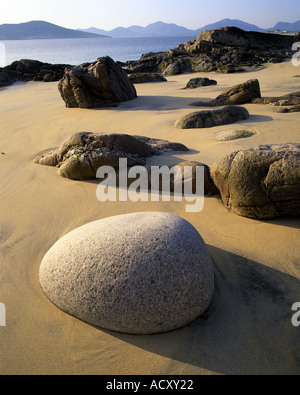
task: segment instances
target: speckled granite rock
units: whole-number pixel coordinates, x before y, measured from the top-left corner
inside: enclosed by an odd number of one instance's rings
[[[152,334],[170,331],[186,326],[204,313],[210,305],[214,289],[214,271],[212,262],[205,243],[195,228],[182,218],[166,213],[154,213],[148,212],[123,215],[105,219],[88,224],[73,231],[62,238],[47,253],[41,264],[39,277],[42,288],[48,298],[61,310],[90,324],[113,331],[130,334]]]
[[[239,215],[255,219],[268,219],[278,217],[282,215],[300,215],[300,144],[284,144],[282,145],[265,145],[243,151],[238,151],[226,156],[210,167],[211,176],[221,195],[224,205],[233,212]]]

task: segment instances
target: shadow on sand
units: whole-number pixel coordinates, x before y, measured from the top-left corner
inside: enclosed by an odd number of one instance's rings
[[[230,375],[297,375],[300,371],[300,328],[293,327],[291,320],[293,314],[291,305],[300,300],[300,280],[291,276],[213,246],[208,247],[215,264],[216,284],[214,299],[207,313],[190,325],[184,328],[170,333],[148,336],[135,336],[119,334],[107,331],[110,335],[137,347],[173,360],[223,374]]]

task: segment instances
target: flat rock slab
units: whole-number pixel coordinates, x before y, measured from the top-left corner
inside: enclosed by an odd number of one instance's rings
[[[286,144],[282,145],[265,145],[243,151],[238,151],[226,156],[210,167],[210,173],[213,180],[220,192],[222,200],[225,206],[233,212],[239,215],[255,219],[269,219],[285,215],[300,215],[300,144]]]
[[[235,106],[227,106],[222,108],[214,110],[205,110],[191,113],[183,116],[179,118],[176,122],[174,126],[181,129],[208,128],[217,126],[230,124],[238,121],[242,121],[248,119],[250,115],[247,110],[243,107]]]
[[[160,74],[158,73],[132,73],[134,74],[130,74],[129,77],[130,81],[134,84],[148,83],[159,82],[167,82],[167,79]]]
[[[71,232],[58,241],[48,252],[41,263],[39,277],[42,289],[51,302],[65,312],[88,323],[104,329],[129,334],[151,334],[167,332],[186,326],[206,312],[212,300],[214,289],[214,273],[213,264],[203,239],[194,227],[182,218],[166,213],[152,213],[148,212],[123,215],[100,220],[83,226]]]
[[[231,141],[239,139],[248,138],[253,136],[257,134],[255,132],[244,129],[235,129],[237,130],[233,130],[223,131],[216,134],[215,139],[218,141]]]

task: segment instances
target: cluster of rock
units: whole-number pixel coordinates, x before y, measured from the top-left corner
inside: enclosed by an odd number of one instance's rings
[[[200,72],[209,72],[213,71],[229,73],[232,72],[244,71],[247,67],[259,66],[263,63],[276,63],[292,57],[292,48],[295,38],[294,36],[285,36],[281,35],[255,32],[247,32],[235,27],[227,27],[219,29],[209,30],[201,33],[196,40],[190,41],[166,52],[151,53],[146,53],[137,61],[128,61],[123,65],[132,72],[149,72],[162,73],[166,75],[174,75],[183,73]]]
[[[59,81],[63,77],[64,73],[66,67],[71,67],[70,65],[58,64],[57,65],[53,64],[45,63],[34,60],[28,60],[24,60],[16,61],[12,63],[12,64],[0,69],[0,87],[8,86],[15,82],[20,81],[42,81],[46,82]]]
[[[281,108],[276,111],[277,112],[281,113],[294,112],[299,112],[300,110],[300,91],[299,91],[278,97],[274,97],[261,99],[254,99],[251,103],[258,104],[263,104],[272,105],[276,107],[284,107],[286,108]]]

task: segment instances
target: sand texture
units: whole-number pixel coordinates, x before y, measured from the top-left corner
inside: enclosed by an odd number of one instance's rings
[[[184,144],[190,148],[190,152],[172,152],[149,159],[151,164],[173,165],[183,161],[197,161],[210,165],[229,153],[263,144],[300,143],[300,113],[276,114],[274,106],[257,104],[244,105],[250,115],[249,119],[235,124],[203,129],[183,130],[174,128],[175,121],[181,116],[196,110],[188,105],[193,102],[211,100],[230,87],[253,78],[259,79],[263,97],[276,97],[299,90],[298,71],[290,62],[271,65],[260,71],[227,75],[214,73],[173,76],[167,82],[136,85],[138,98],[121,104],[117,108],[95,109],[68,109],[60,96],[56,83],[34,82],[16,85],[0,91],[0,227],[0,302],[6,305],[6,327],[0,327],[0,374],[62,374],[141,375],[179,374],[188,375],[217,374],[300,374],[300,329],[291,324],[293,303],[300,302],[300,217],[284,217],[274,220],[259,221],[241,217],[228,211],[217,197],[205,197],[205,209],[200,213],[185,213],[185,202],[99,202],[96,197],[97,182],[72,181],[59,176],[55,168],[33,164],[33,159],[48,149],[56,149],[67,138],[78,132],[124,133],[163,139]],[[183,329],[161,335],[143,336],[124,335],[96,328],[66,314],[54,306],[43,293],[38,278],[41,261],[49,249],[63,236],[82,225],[111,216],[144,211],[166,212],[177,215],[189,221],[200,233],[207,245],[214,263],[216,288],[213,301],[207,314]],[[249,130],[257,133],[251,137],[230,141],[216,141],[217,133],[235,129]],[[218,85],[189,90],[183,89],[191,77],[207,77],[218,81]]]

